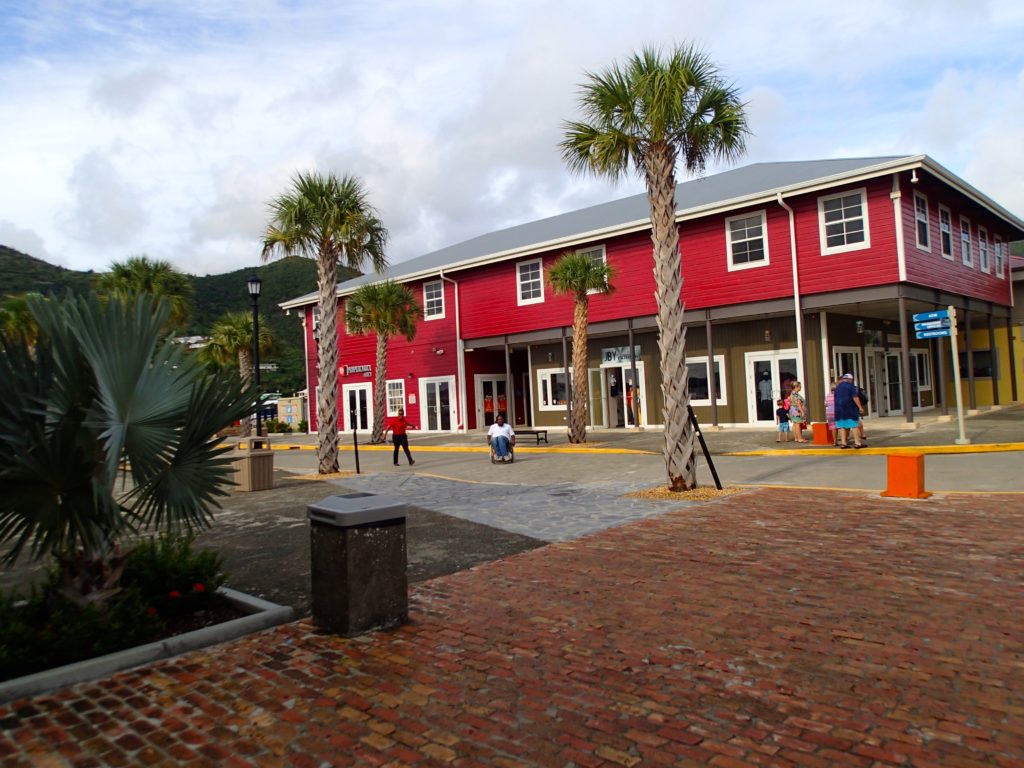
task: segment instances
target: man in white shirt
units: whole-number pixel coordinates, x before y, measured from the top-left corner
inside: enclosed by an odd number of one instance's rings
[[[490,427],[487,435],[489,444],[495,455],[499,461],[506,462],[511,460],[509,453],[509,447],[515,445],[515,434],[510,425],[506,424],[503,415],[499,413],[496,417],[495,421]]]

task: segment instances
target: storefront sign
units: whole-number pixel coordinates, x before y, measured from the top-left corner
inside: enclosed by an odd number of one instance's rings
[[[367,364],[368,365],[362,365],[350,366],[348,365],[344,366],[344,375],[349,375],[357,373],[363,373],[369,375],[371,372],[371,366]]]
[[[631,361],[628,345],[623,347],[605,348],[601,349],[601,360],[602,364],[626,363]],[[640,345],[635,345],[633,354],[635,359],[639,360],[641,353],[641,349]]]

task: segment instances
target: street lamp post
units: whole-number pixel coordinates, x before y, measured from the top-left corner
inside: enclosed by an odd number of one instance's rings
[[[254,382],[258,389],[260,382],[259,333],[258,303],[262,285],[262,280],[254,275],[247,279],[247,289],[252,301],[253,325],[253,350]],[[256,437],[262,436],[261,411],[262,403],[258,398],[256,412]]]

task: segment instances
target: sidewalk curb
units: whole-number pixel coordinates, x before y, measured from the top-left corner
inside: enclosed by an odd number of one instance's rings
[[[846,455],[913,455],[917,454],[932,455],[987,453],[1024,451],[1024,443],[1017,442],[1013,443],[1003,443],[968,445],[903,446],[885,447],[865,447],[861,449],[850,449]],[[719,455],[745,457],[760,456],[764,457],[821,456],[843,455],[836,446],[829,447],[781,449],[767,449],[748,451],[725,452]]]
[[[108,677],[117,672],[231,640],[290,621],[294,612],[291,607],[278,605],[222,586],[219,591],[238,607],[249,615],[159,641],[10,680],[0,683],[0,704],[66,687],[78,683]]]

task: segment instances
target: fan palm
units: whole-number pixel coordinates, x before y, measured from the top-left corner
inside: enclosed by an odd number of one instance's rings
[[[148,294],[162,298],[170,305],[168,328],[180,328],[186,323],[191,313],[190,300],[192,289],[189,277],[175,269],[170,262],[151,259],[145,255],[129,257],[126,261],[112,263],[109,272],[99,275],[97,279],[97,292],[106,299],[117,297],[127,301],[141,294]]]
[[[100,600],[116,591],[118,543],[125,535],[145,531],[189,533],[210,523],[212,509],[231,481],[231,467],[216,433],[250,411],[255,393],[243,390],[236,377],[207,374],[200,364],[161,332],[170,307],[144,294],[128,305],[115,298],[104,305],[91,296],[62,302],[34,301],[29,305],[41,332],[33,351],[21,340],[0,339],[0,541],[9,546],[3,560],[12,564],[26,549],[33,560],[55,555],[62,568],[66,593],[81,600]]]
[[[592,292],[609,293],[612,289],[610,282],[613,271],[603,260],[598,260],[584,252],[570,252],[562,255],[548,270],[547,279],[555,293],[572,295],[574,305],[572,357],[572,384],[571,415],[569,427],[569,442],[574,443],[586,443],[587,404],[589,400],[589,385],[587,371],[589,296]]]
[[[320,330],[317,342],[318,385],[317,390],[318,465],[321,475],[338,471],[338,375],[337,270],[339,262],[356,269],[362,268],[368,260],[377,273],[387,266],[385,251],[387,232],[367,198],[362,182],[354,176],[323,175],[306,171],[293,177],[293,188],[270,203],[272,218],[265,233],[262,255],[265,261],[276,254],[305,256],[317,260]]]
[[[423,314],[408,286],[391,281],[362,285],[346,302],[346,322],[349,333],[356,334],[376,333],[376,359],[375,376],[373,442],[382,442],[384,437],[386,409],[386,366],[388,342],[391,337],[402,335],[410,342],[415,338],[417,327],[416,322]]]
[[[34,293],[26,293],[8,296],[0,302],[0,334],[12,339],[19,337],[24,338],[30,345],[34,343],[38,333],[38,328],[29,308],[31,300],[40,296]]]
[[[675,168],[680,161],[687,172],[702,173],[710,160],[730,160],[743,154],[748,128],[743,104],[736,89],[725,81],[717,68],[701,50],[691,45],[680,45],[667,53],[648,47],[625,62],[588,76],[579,96],[583,120],[567,122],[561,147],[563,159],[572,171],[618,179],[632,168],[645,182],[650,206],[655,273],[665,432],[664,450],[669,489],[678,491],[696,487],[696,461],[693,430],[688,418],[688,392],[681,262],[675,199]]]
[[[237,364],[241,380],[244,386],[248,387],[254,382],[253,349],[253,323],[251,313],[242,311],[225,313],[212,325],[210,340],[200,352],[200,361],[223,368]],[[261,355],[270,352],[273,348],[273,340],[271,332],[265,325],[259,328],[259,348]],[[247,416],[241,420],[241,436],[250,436],[252,425],[251,417]]]

